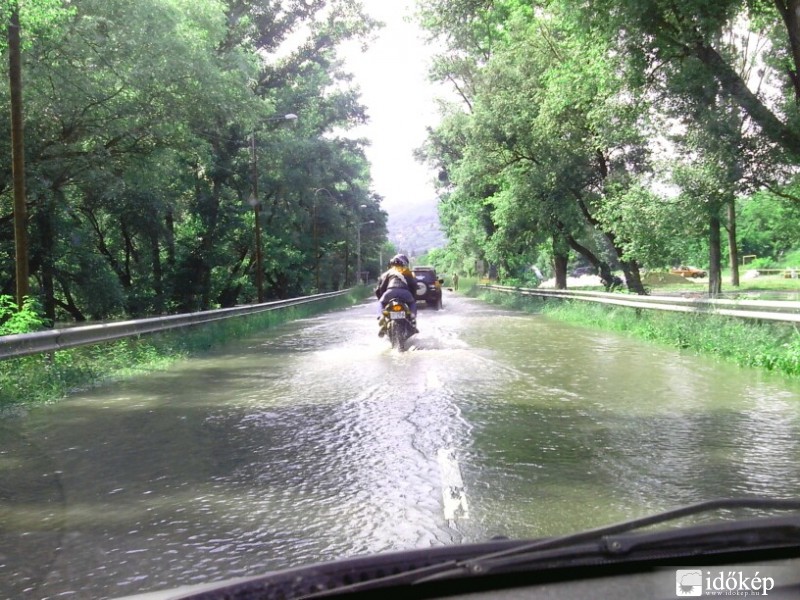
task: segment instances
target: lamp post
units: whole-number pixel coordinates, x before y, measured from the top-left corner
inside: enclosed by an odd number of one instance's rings
[[[356,248],[357,255],[356,260],[357,264],[356,271],[356,276],[358,284],[362,283],[361,274],[361,228],[363,225],[375,223],[375,220],[363,221],[365,222],[358,223],[357,228],[357,250]]]
[[[251,134],[251,149],[252,157],[251,161],[252,169],[252,191],[247,203],[252,206],[254,213],[254,236],[256,271],[256,277],[257,299],[258,303],[264,302],[263,275],[263,259],[261,243],[260,216],[260,204],[258,192],[258,178],[257,155],[255,129]],[[287,121],[295,122],[298,118],[296,114],[290,113],[278,117],[266,118],[264,122]]]

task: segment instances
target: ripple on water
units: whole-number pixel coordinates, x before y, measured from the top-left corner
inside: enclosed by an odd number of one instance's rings
[[[35,525],[3,547],[23,547],[39,561],[14,560],[10,571],[25,600],[62,593],[92,598],[252,573],[363,553],[484,539],[501,534],[516,537],[554,534],[607,523],[692,501],[739,493],[797,494],[800,489],[800,427],[796,390],[672,351],[454,299],[440,313],[422,311],[414,351],[398,354],[376,335],[372,307],[360,307],[285,326],[244,344],[241,354],[231,348],[121,388],[119,399],[95,394],[24,418],[38,447],[17,443],[46,461],[20,462],[15,481],[33,480],[24,509],[12,515]],[[469,519],[446,521],[442,497],[442,470],[437,458],[441,450],[452,451],[469,505]],[[71,530],[54,530],[67,522]]]

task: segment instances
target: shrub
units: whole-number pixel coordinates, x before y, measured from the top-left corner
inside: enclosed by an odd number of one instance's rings
[[[23,307],[19,311],[16,301],[13,297],[5,295],[0,295],[0,336],[33,332],[44,328],[47,322],[42,313],[41,307],[36,299],[28,297],[24,297]]]
[[[747,269],[762,269],[775,268],[776,264],[772,258],[768,257],[760,257],[762,258],[757,258],[750,262],[744,267]]]

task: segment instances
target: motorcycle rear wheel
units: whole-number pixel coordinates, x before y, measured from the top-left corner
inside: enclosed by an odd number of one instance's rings
[[[406,350],[406,344],[407,336],[405,323],[393,322],[389,324],[389,336],[392,348],[402,352]]]

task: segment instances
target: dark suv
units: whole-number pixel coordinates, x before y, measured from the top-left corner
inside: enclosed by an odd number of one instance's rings
[[[442,289],[443,279],[438,279],[435,268],[431,267],[422,266],[413,268],[414,275],[417,281],[417,287],[414,293],[417,301],[424,301],[426,305],[438,310],[442,308]]]

